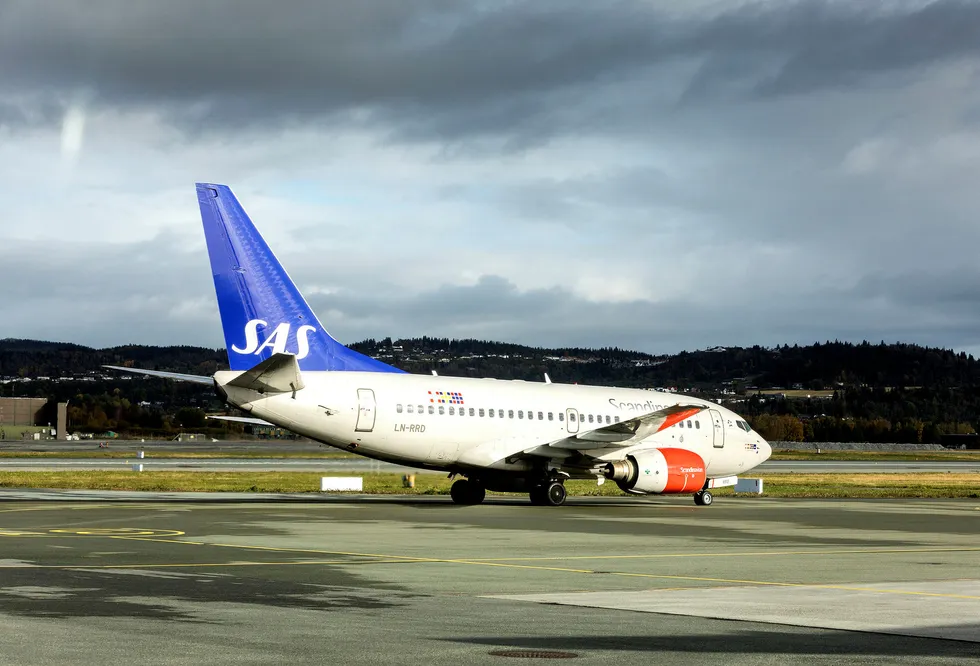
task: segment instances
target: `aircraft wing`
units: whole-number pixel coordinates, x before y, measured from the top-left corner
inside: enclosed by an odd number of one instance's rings
[[[708,408],[706,405],[688,404],[679,404],[638,415],[628,420],[572,434],[559,440],[530,443],[527,439],[518,437],[493,440],[463,452],[459,459],[460,464],[489,467],[500,461],[517,456],[564,457],[575,451],[589,451],[630,446]]]
[[[129,373],[158,377],[201,384],[212,385],[213,381],[212,377],[160,371],[118,366],[105,365],[102,367]]]
[[[247,417],[224,415],[207,415],[206,418],[211,419],[228,421],[248,424],[265,426],[277,428],[281,427],[264,420],[253,417]]]
[[[706,409],[706,405],[686,404],[677,404],[633,417],[628,420],[577,433],[556,441],[550,442],[547,446],[560,449],[581,450],[629,446],[651,435],[666,429]]]

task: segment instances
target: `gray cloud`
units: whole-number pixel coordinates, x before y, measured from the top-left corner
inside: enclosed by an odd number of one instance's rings
[[[976,56],[980,4],[947,0],[921,5],[875,6],[838,2],[748,3],[718,13],[676,12],[649,2],[491,2],[462,4],[430,0],[394,3],[376,0],[355,3],[297,2],[288,11],[264,1],[232,1],[145,3],[99,0],[82,6],[9,0],[0,5],[0,82],[41,92],[79,87],[93,90],[101,102],[163,107],[184,124],[274,121],[343,113],[371,122],[403,123],[412,131],[459,137],[483,128],[497,131],[539,118],[563,119],[550,95],[570,90],[602,90],[625,81],[643,87],[649,68],[684,61],[702,63],[690,80],[674,82],[677,100],[734,90],[749,94],[800,93],[828,88],[855,87],[876,74],[910,71],[942,60]],[[637,119],[652,111],[645,106],[634,110]]]
[[[980,170],[979,4],[949,1],[871,5],[842,2],[673,3],[665,2],[296,2],[289,11],[259,1],[52,4],[0,0],[0,262],[25,282],[0,298],[5,335],[64,339],[96,345],[130,343],[222,344],[192,186],[194,179],[229,182],[332,332],[343,340],[420,334],[487,337],[545,345],[630,346],[654,352],[723,345],[845,339],[899,339],[980,351],[975,250],[980,244],[976,175]],[[62,141],[67,108],[78,140]]]

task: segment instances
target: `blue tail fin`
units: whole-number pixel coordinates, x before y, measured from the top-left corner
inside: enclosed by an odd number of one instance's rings
[[[197,183],[196,187],[231,370],[248,370],[277,352],[295,354],[302,371],[354,371],[399,372],[403,371],[344,347],[327,333],[228,187],[223,185]]]

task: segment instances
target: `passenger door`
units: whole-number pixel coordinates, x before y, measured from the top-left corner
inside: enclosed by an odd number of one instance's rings
[[[716,448],[724,448],[725,436],[724,419],[719,411],[712,409],[709,411],[712,419],[713,427],[713,446]]]

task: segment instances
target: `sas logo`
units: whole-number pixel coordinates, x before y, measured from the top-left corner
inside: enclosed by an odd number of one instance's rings
[[[286,347],[290,334],[291,327],[289,323],[281,323],[277,325],[272,333],[260,344],[259,339],[259,326],[264,329],[269,326],[265,320],[253,319],[248,322],[245,327],[245,347],[241,348],[232,344],[232,350],[239,354],[247,354],[258,355],[268,348],[274,353],[288,353]],[[315,326],[303,325],[298,328],[296,335],[297,349],[295,355],[298,360],[306,357],[309,352],[309,334],[316,331]]]

